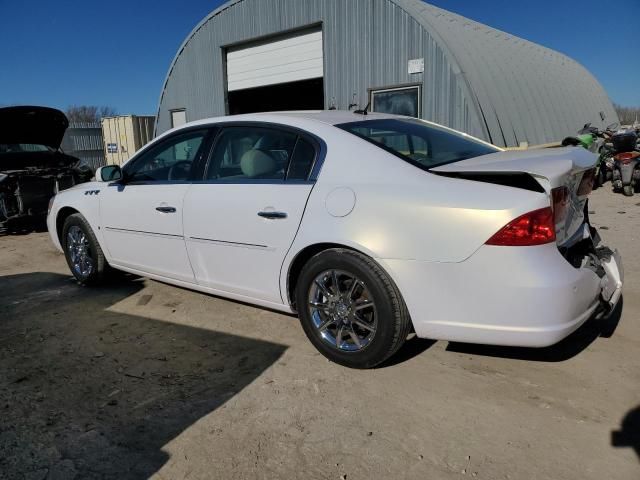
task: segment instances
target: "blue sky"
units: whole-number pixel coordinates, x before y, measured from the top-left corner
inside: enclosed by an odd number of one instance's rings
[[[184,38],[205,15],[223,2],[219,0],[150,1],[134,0],[86,1],[58,0],[0,0],[0,104],[38,104],[64,108],[71,104],[106,105],[115,107],[119,113],[154,114],[165,75],[172,59]],[[433,4],[568,54],[589,69],[601,82],[613,101],[629,106],[640,106],[640,63],[637,58],[640,47],[640,0],[618,0],[610,5],[600,0],[530,0],[526,2],[510,0],[430,0]]]

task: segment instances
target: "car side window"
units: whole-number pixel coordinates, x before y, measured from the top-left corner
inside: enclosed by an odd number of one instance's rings
[[[288,180],[306,180],[309,178],[315,162],[317,153],[316,148],[306,139],[302,137],[299,137],[295,147],[291,161],[288,170],[286,178]]]
[[[164,141],[144,152],[129,165],[124,167],[124,178],[126,182],[184,181],[189,179],[194,161],[202,155],[202,147],[207,133],[206,129],[178,134]]]
[[[284,180],[296,144],[297,134],[272,128],[243,126],[241,127],[228,127],[222,130],[216,142],[206,174],[206,180],[234,181],[248,179],[258,179]]]

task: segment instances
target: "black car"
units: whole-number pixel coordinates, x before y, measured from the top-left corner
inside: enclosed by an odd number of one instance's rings
[[[38,220],[46,216],[49,200],[59,191],[89,180],[93,177],[94,172],[88,165],[76,158],[61,152],[60,145],[64,134],[70,123],[64,113],[56,109],[36,106],[15,106],[0,109],[0,227],[7,228],[22,220]]]

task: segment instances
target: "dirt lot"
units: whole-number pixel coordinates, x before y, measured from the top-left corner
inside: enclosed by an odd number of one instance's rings
[[[0,237],[0,478],[56,479],[85,478],[197,478],[456,479],[640,479],[640,254],[640,196],[628,199],[605,190],[596,191],[592,198],[593,219],[608,244],[618,246],[624,258],[627,278],[621,320],[590,323],[558,346],[541,350],[496,348],[412,339],[385,367],[369,371],[352,371],[328,362],[310,346],[295,318],[145,280],[128,279],[100,289],[80,288],[71,279],[63,257],[50,244],[46,233]]]

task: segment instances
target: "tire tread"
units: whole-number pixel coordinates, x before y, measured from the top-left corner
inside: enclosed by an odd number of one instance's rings
[[[385,351],[372,359],[356,363],[332,359],[338,363],[354,368],[365,369],[374,367],[386,361],[397,352],[406,340],[412,329],[412,324],[408,310],[399,290],[393,281],[380,265],[371,258],[359,252],[346,248],[332,248],[321,251],[309,259],[303,268],[300,278],[304,277],[305,270],[319,261],[322,257],[332,253],[350,257],[351,261],[360,265],[361,269],[367,271],[379,281],[389,301],[391,313],[389,321],[393,322],[392,328],[393,336]],[[299,310],[299,315],[303,313]]]
[[[378,264],[369,257],[356,251],[345,249],[339,249],[340,253],[352,256],[362,262],[366,264],[383,283],[392,303],[393,313],[393,318],[397,327],[393,329],[395,334],[392,344],[385,356],[377,364],[382,363],[395,354],[405,342],[411,330],[412,324],[408,310],[399,290],[395,284]]]

